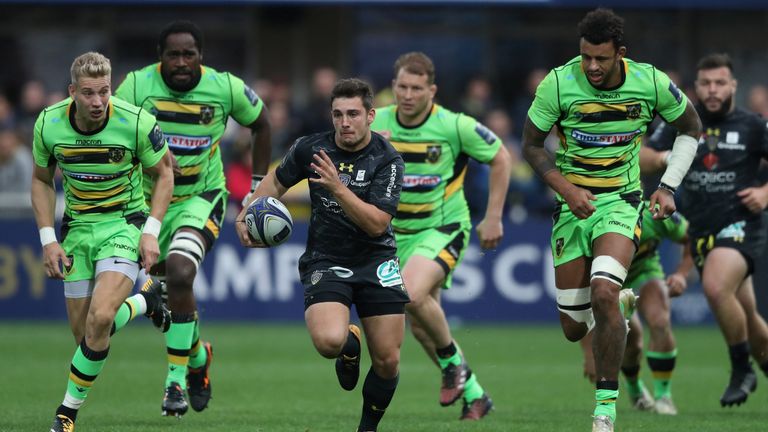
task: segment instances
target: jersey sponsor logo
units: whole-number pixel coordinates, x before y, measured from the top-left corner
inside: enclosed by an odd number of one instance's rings
[[[682,94],[675,84],[673,83],[675,82],[670,81],[670,84],[668,88],[669,91],[673,96],[679,105],[682,101]]]
[[[390,180],[387,186],[386,191],[386,196],[387,198],[391,198],[392,194],[392,190],[394,189],[397,178],[397,165],[395,164],[391,164],[390,169],[391,169],[390,176]]]
[[[364,179],[365,174],[366,170],[358,170],[356,176],[355,180],[358,181],[363,181]]]
[[[164,143],[164,135],[162,131],[156,123],[151,131],[148,135],[150,141],[153,149],[156,152],[160,151],[163,147]]]
[[[611,220],[607,223],[610,225],[615,225],[627,230],[631,230],[631,227],[628,225],[622,222],[614,220]]]
[[[609,93],[599,93],[594,95],[596,98],[601,99],[619,99],[622,95],[618,92],[613,92]]]
[[[396,259],[391,259],[380,264],[377,268],[376,273],[382,287],[388,287],[402,285],[402,278],[400,273],[399,264]]]
[[[112,244],[116,249],[120,249],[129,251],[133,253],[136,253],[137,251],[135,247],[116,242]]]
[[[574,128],[570,135],[582,146],[595,147],[605,147],[613,145],[622,145],[627,144],[643,133],[639,129],[629,132],[616,133],[596,134],[584,132]]]
[[[111,180],[119,177],[126,173],[122,171],[118,173],[107,174],[82,173],[63,170],[62,172],[64,176],[72,178],[78,180],[89,182],[95,182]]]
[[[340,162],[339,165],[339,172],[343,172],[346,171],[350,173],[352,173],[354,168],[354,164],[351,163],[349,164],[342,162]]]
[[[212,142],[212,138],[209,136],[190,136],[175,134],[167,134],[166,136],[168,144],[171,149],[185,150],[198,149],[205,149],[211,146]]]
[[[426,152],[426,162],[431,163],[436,163],[439,161],[442,151],[441,145],[428,145]]]
[[[332,212],[338,214],[338,213],[342,213],[343,209],[341,207],[338,202],[329,199],[325,197],[320,197],[322,205]]]
[[[441,182],[441,176],[425,175],[404,175],[403,182],[403,189],[409,189],[418,187],[432,189],[438,186]]]
[[[244,93],[246,97],[249,101],[252,106],[256,106],[259,100],[259,98],[255,91],[248,86],[244,84]]]
[[[328,270],[333,272],[337,277],[346,279],[352,277],[355,273],[350,269],[339,266],[333,266],[328,269]]]
[[[108,155],[110,162],[116,163],[121,161],[123,158],[125,154],[125,149],[119,148],[113,148],[108,151]]]
[[[561,257],[564,249],[564,239],[565,238],[561,237],[556,239],[555,244],[555,254],[557,258]]]
[[[718,156],[713,153],[709,153],[703,157],[702,160],[703,165],[707,168],[707,170],[711,171],[717,168],[719,160]]]
[[[499,139],[492,131],[482,124],[478,122],[475,128],[475,132],[488,144],[491,145]]]
[[[94,140],[86,139],[76,139],[75,142],[78,145],[101,145],[102,141],[99,139],[92,139]]]
[[[728,131],[726,134],[726,143],[731,144],[735,144],[739,142],[739,132],[737,131]]]

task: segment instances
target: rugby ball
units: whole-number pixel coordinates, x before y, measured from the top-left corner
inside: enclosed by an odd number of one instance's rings
[[[292,231],[293,223],[290,213],[284,204],[274,197],[263,196],[257,198],[249,206],[246,212],[245,219],[247,230],[254,240],[270,247],[276,246],[283,243],[289,238]]]

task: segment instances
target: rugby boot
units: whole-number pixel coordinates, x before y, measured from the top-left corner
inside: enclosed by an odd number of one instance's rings
[[[50,429],[50,432],[74,432],[74,421],[67,416],[63,414],[57,414]]]
[[[462,358],[460,365],[450,364],[445,368],[441,370],[442,378],[440,393],[440,406],[448,406],[453,404],[463,395],[467,378],[470,373],[469,368]]]
[[[481,397],[474,400],[470,403],[464,402],[462,409],[462,414],[459,420],[479,420],[488,414],[494,409],[493,402],[488,395],[484,393]]]
[[[666,415],[677,415],[678,412],[676,407],[670,396],[663,396],[656,400],[654,406],[654,411],[659,414]]]
[[[746,370],[733,370],[731,373],[730,381],[728,385],[720,399],[721,406],[726,407],[726,406],[739,405],[747,401],[749,393],[754,392],[757,386],[757,380],[756,375],[751,366]]]
[[[155,327],[159,329],[162,333],[166,333],[169,329],[171,324],[171,312],[167,306],[163,298],[163,293],[166,292],[165,283],[155,278],[150,276],[140,290],[145,299],[147,304],[147,310],[144,315],[150,319]]]
[[[614,432],[614,427],[613,420],[608,416],[604,415],[594,416],[592,428],[592,432]]]
[[[165,392],[162,404],[162,416],[174,416],[179,418],[187,412],[188,408],[188,404],[185,398],[183,390],[178,383],[172,382],[165,390]]]
[[[345,390],[350,391],[355,388],[359,380],[360,364],[360,349],[355,355],[350,356],[343,354],[336,358],[335,368],[338,380],[341,387]],[[349,329],[354,337],[358,340],[358,347],[360,340],[360,329],[355,324],[349,325]]]
[[[630,401],[633,408],[642,411],[653,411],[655,402],[648,389],[641,382],[641,393],[638,395],[630,395]]]
[[[199,412],[205,409],[210,401],[212,392],[209,374],[209,370],[213,356],[212,347],[209,342],[202,342],[202,348],[207,352],[207,358],[205,364],[199,368],[189,368],[187,376],[189,403],[194,411]]]

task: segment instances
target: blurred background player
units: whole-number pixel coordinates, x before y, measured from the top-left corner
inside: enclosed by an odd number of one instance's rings
[[[212,356],[211,344],[200,340],[199,323],[193,289],[193,283],[200,265],[218,237],[224,218],[228,193],[226,189],[220,144],[230,115],[240,124],[251,129],[252,179],[251,192],[258,185],[270,162],[270,126],[266,107],[256,93],[235,76],[203,65],[203,34],[195,24],[187,21],[174,21],[161,31],[158,43],[159,62],[128,74],[115,95],[155,114],[178,164],[172,201],[168,209],[167,220],[160,234],[160,262],[149,273],[166,278],[168,305],[172,312],[172,323],[166,335],[168,370],[162,407],[164,415],[183,415],[189,409],[184,393],[188,385],[189,401],[195,412],[207,408],[211,395],[209,372]],[[162,290],[161,282],[152,278],[143,289]],[[145,184],[145,193],[152,185],[148,180]]]
[[[629,331],[621,370],[625,378],[630,400],[634,408],[669,415],[677,415],[677,409],[672,399],[671,380],[677,357],[677,348],[671,325],[669,298],[681,295],[687,287],[687,276],[693,266],[692,258],[687,247],[687,220],[678,212],[666,219],[655,219],[647,206],[643,211],[642,234],[638,248],[628,272],[624,286],[636,290],[638,295],[637,310],[649,327],[650,335],[646,357],[653,376],[653,396],[648,390],[639,375],[643,346],[643,327],[636,313],[629,319]],[[665,273],[661,263],[658,248],[664,238],[685,245],[683,257],[675,271],[665,278]],[[594,360],[591,347],[592,338],[590,333],[580,341],[585,360],[584,372],[591,382],[595,382]]]
[[[63,280],[69,320],[78,345],[72,360],[67,388],[63,402],[57,409],[51,432],[72,432],[79,408],[84,402],[94,381],[102,369],[109,351],[110,334],[139,313],[162,314],[160,297],[139,294],[133,299],[126,300],[136,280],[140,264],[147,270],[156,263],[159,255],[158,237],[173,187],[171,160],[163,134],[154,117],[146,111],[111,96],[111,63],[101,54],[90,52],[76,58],[71,67],[70,97],[43,110],[34,126],[33,151],[35,163],[31,197],[44,251],[44,265],[47,276]],[[57,166],[62,170],[66,201],[60,246],[53,229],[55,200],[53,177]],[[151,207],[147,209],[142,191],[141,171],[154,180],[151,192]],[[116,313],[121,306],[130,313]]]
[[[587,14],[577,27],[580,37],[580,56],[551,71],[538,87],[523,132],[524,155],[533,168],[558,195],[551,243],[555,269],[556,295],[562,328],[567,340],[578,341],[594,328],[593,343],[596,377],[596,403],[592,429],[596,432],[613,431],[616,413],[615,402],[618,396],[618,376],[626,341],[626,324],[622,315],[630,316],[635,296],[630,290],[621,290],[640,238],[643,203],[639,172],[638,155],[643,134],[656,113],[672,123],[681,133],[676,140],[670,163],[657,189],[650,198],[650,207],[656,219],[667,218],[675,212],[674,193],[693,159],[701,126],[693,107],[666,75],[651,65],[638,63],[625,58],[624,20],[608,9],[597,9]],[[556,126],[562,141],[555,160],[543,144],[552,126]]]
[[[481,247],[489,251],[496,247],[503,235],[502,212],[509,182],[511,163],[509,153],[495,134],[471,117],[451,112],[434,102],[436,92],[434,64],[429,57],[419,51],[401,55],[395,63],[392,85],[396,104],[380,108],[371,128],[389,139],[406,163],[402,197],[393,224],[406,287],[412,302],[406,306],[413,334],[428,354],[440,367],[442,375],[440,405],[451,405],[463,396],[464,402],[461,419],[476,420],[486,415],[493,405],[453,338],[440,302],[441,289],[450,288],[452,273],[463,257],[468,244],[472,226],[463,187],[469,157],[490,165],[488,200],[484,218],[476,227]]]
[[[765,249],[768,224],[764,210],[768,204],[768,183],[760,184],[758,170],[762,159],[768,158],[768,126],[766,120],[735,105],[734,98],[737,86],[730,57],[725,54],[710,54],[698,62],[695,90],[698,99],[697,108],[705,131],[689,173],[683,183],[680,199],[682,212],[690,221],[691,252],[701,276],[703,290],[728,347],[732,370],[730,380],[720,399],[721,406],[740,405],[756,387],[756,375],[749,361],[750,351],[764,372],[768,375],[768,327],[757,310],[752,283],[752,274]],[[669,126],[662,124],[648,143],[654,149],[666,149],[674,138]],[[663,152],[657,165],[665,165],[667,158]]]
[[[280,197],[291,187],[304,179],[309,178],[312,209],[307,247],[299,262],[299,270],[304,287],[305,321],[315,348],[323,357],[336,359],[336,373],[342,388],[351,392],[358,382],[361,351],[359,327],[349,324],[351,304],[355,304],[365,333],[372,364],[363,386],[363,409],[357,432],[375,431],[395,392],[399,379],[400,348],[403,340],[405,324],[404,313],[408,298],[400,272],[393,232],[390,223],[397,210],[403,175],[403,159],[381,135],[371,133],[370,126],[374,119],[373,93],[369,85],[359,79],[345,79],[337,82],[332,90],[331,103],[334,131],[313,134],[297,140],[276,170],[270,172],[253,195]],[[261,246],[250,239],[244,221],[246,207],[236,218],[236,227],[241,243],[249,247]]]

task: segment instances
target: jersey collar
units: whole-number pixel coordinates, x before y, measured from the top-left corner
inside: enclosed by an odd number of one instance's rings
[[[99,133],[105,129],[114,110],[113,105],[111,99],[108,104],[108,111],[104,121],[100,127],[92,131],[83,131],[79,129],[77,125],[75,120],[76,106],[74,102],[75,101],[71,101],[67,109],[67,113],[71,127],[78,133],[85,136],[90,136],[95,135]]]

